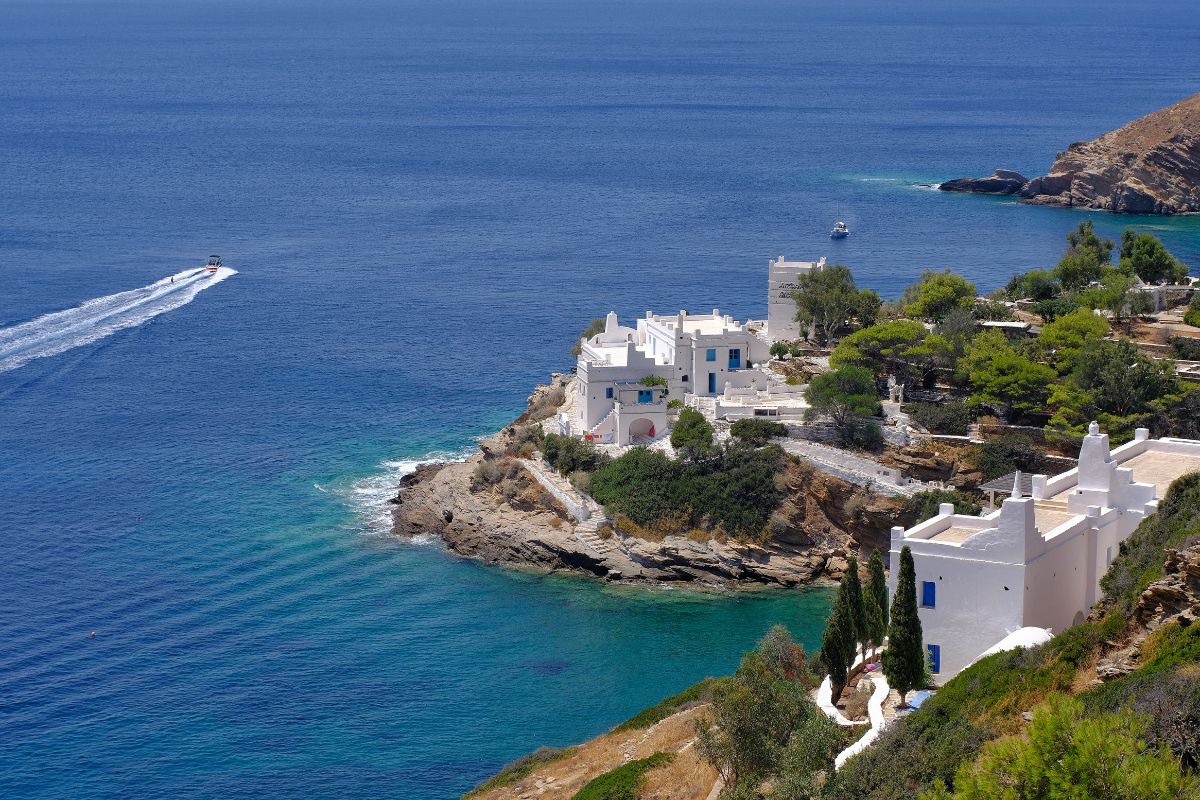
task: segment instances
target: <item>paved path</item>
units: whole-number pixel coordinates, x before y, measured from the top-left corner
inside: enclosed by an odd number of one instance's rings
[[[870,486],[880,493],[895,496],[910,496],[931,487],[917,481],[901,484],[895,483],[881,474],[883,470],[892,469],[872,460],[841,449],[805,440],[788,438],[781,443],[786,451],[802,458],[821,471],[863,486]]]

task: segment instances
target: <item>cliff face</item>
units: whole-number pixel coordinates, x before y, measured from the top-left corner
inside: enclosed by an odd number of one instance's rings
[[[1019,174],[1001,171],[986,179],[958,179],[941,184],[942,190],[1003,194],[1018,194],[1024,203],[1097,209],[1121,213],[1171,214],[1200,212],[1200,93],[1170,106],[1140,118],[1090,141],[1072,143],[1065,152],[1059,153],[1048,174],[1018,184]]]

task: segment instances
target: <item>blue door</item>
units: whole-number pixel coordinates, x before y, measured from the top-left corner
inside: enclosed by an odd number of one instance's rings
[[[728,352],[728,359],[729,369],[733,370],[741,368],[740,348],[731,348]]]
[[[940,645],[929,644],[927,648],[929,654],[930,668],[931,672],[935,674],[940,672]]]
[[[716,380],[717,376],[716,373],[709,372],[708,377],[708,394],[716,394]]]
[[[922,606],[928,608],[936,608],[936,584],[931,581],[924,581],[922,584]]]

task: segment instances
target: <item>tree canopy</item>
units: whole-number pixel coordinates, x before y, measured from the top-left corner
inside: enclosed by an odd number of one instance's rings
[[[878,295],[868,290],[861,291],[857,289],[851,271],[845,265],[832,265],[820,270],[815,270],[798,278],[798,288],[794,294],[797,308],[795,318],[804,328],[812,324],[819,339],[824,342],[831,341],[840,329],[846,326],[855,318],[867,318],[873,321],[878,312],[880,303]]]
[[[1104,338],[1110,332],[1110,326],[1104,318],[1086,309],[1078,309],[1045,325],[1038,336],[1038,341],[1047,351],[1048,361],[1062,373],[1068,372],[1074,368],[1080,351],[1086,343]]]
[[[1068,247],[1054,271],[1055,278],[1060,282],[1064,289],[1071,290],[1084,288],[1091,282],[1100,278],[1104,273],[1106,268],[1111,268],[1110,262],[1113,245],[1111,240],[1101,239],[1096,235],[1092,222],[1088,220],[1080,224],[1077,229],[1067,234]]]
[[[907,287],[900,300],[900,307],[905,315],[932,321],[939,321],[956,308],[970,308],[975,304],[976,288],[971,282],[947,269],[943,272],[925,271],[917,282]]]
[[[805,396],[809,407],[805,411],[805,419],[810,422],[821,416],[826,416],[832,421],[845,442],[857,442],[868,417],[880,412],[880,404],[874,378],[871,372],[865,368],[856,366],[845,366],[813,378],[806,391]]]
[[[1050,393],[1050,388],[1057,376],[1055,371],[1020,354],[997,331],[980,334],[962,359],[973,393],[967,403],[973,407],[986,406],[996,409],[1008,419],[1015,413],[1025,414],[1042,410]]]
[[[1121,270],[1130,274],[1135,274],[1147,284],[1178,283],[1188,276],[1187,268],[1168,251],[1157,237],[1150,233],[1139,233],[1127,228],[1123,233],[1119,261]]]
[[[850,366],[864,367],[882,379],[892,374],[900,382],[923,379],[930,369],[950,362],[952,351],[950,344],[943,336],[929,333],[921,323],[913,320],[888,320],[855,332],[841,341],[830,357],[830,364],[835,368]]]

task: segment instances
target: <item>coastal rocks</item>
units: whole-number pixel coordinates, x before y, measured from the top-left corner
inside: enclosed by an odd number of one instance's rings
[[[1019,173],[1011,170],[997,169],[991,176],[984,178],[960,178],[941,183],[938,187],[940,191],[955,192],[964,192],[1003,195],[1017,194],[1026,184],[1028,180]]]
[[[889,531],[898,511],[897,501],[813,470],[800,462],[790,462],[785,476],[788,495],[772,517],[767,542],[742,541],[724,537],[668,536],[655,540],[626,535],[597,511],[581,522],[539,482],[531,470],[546,472],[550,467],[513,456],[520,444],[517,428],[510,426],[480,443],[480,452],[461,462],[423,465],[401,480],[393,511],[393,532],[402,538],[437,537],[454,553],[491,563],[546,571],[567,570],[621,582],[682,582],[725,585],[758,584],[798,586],[824,578],[839,579],[847,567],[848,554],[889,548]],[[529,406],[537,409],[558,398],[552,392],[536,391]]]
[[[1027,181],[1018,173],[999,169],[990,178],[953,180],[939,185],[941,190],[998,194],[1018,194],[1022,203],[1107,210],[1116,213],[1161,214],[1200,213],[1200,94],[1196,94],[1173,105],[1140,118],[1090,141],[1074,143],[1058,154],[1048,173]]]

